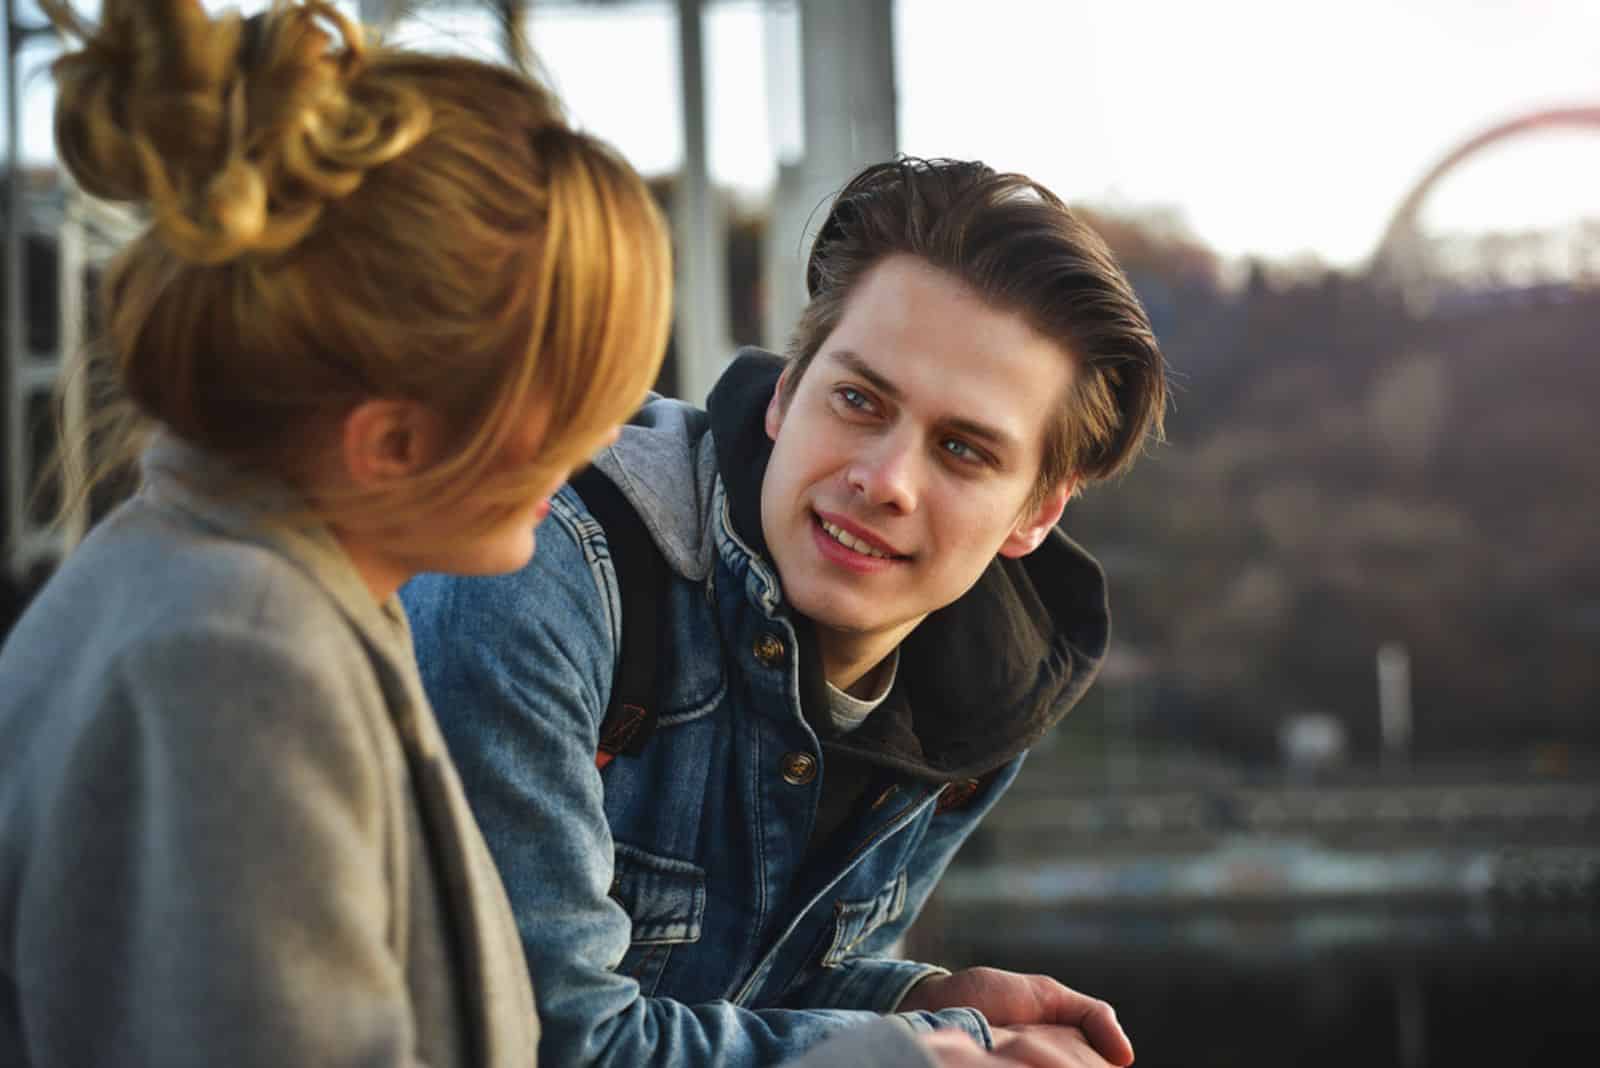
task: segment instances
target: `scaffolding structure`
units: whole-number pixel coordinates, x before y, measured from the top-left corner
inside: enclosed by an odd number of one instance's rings
[[[4,571],[11,582],[23,583],[52,566],[81,535],[88,519],[80,507],[67,512],[61,522],[55,522],[56,504],[42,486],[53,457],[57,410],[68,434],[79,433],[87,414],[81,381],[63,376],[73,356],[85,348],[90,314],[89,295],[102,264],[137,230],[133,215],[83,195],[56,168],[29,169],[22,152],[23,63],[46,59],[55,45],[55,34],[36,14],[33,22],[19,14],[17,0],[5,0],[6,62],[5,82],[6,166],[5,180],[3,405],[0,409],[0,439],[3,455]]]
[[[24,97],[34,87],[21,78],[23,65],[48,59],[56,38],[35,10],[21,13],[19,0],[5,0],[7,160],[4,271],[3,403],[0,407],[0,505],[4,519],[4,574],[13,583],[27,585],[58,561],[82,533],[86,517],[78,514],[59,525],[49,524],[49,501],[38,491],[53,442],[51,408],[58,402],[69,431],[85,417],[85,397],[63,371],[88,339],[89,294],[101,265],[138,229],[136,217],[84,196],[53,166],[30,175],[21,150]],[[801,147],[779,163],[762,256],[763,342],[780,348],[805,301],[803,261],[806,230],[820,204],[860,165],[890,157],[896,148],[895,73],[891,0],[759,0],[762,9],[796,31],[800,84],[769,80],[769,86],[799,118]],[[727,221],[708,166],[706,14],[719,0],[352,0],[360,20],[377,26],[428,10],[481,8],[498,16],[504,52],[513,63],[525,58],[525,18],[534,7],[637,7],[676,12],[685,159],[669,203],[675,248],[676,300],[674,327],[678,396],[701,404],[731,355]]]

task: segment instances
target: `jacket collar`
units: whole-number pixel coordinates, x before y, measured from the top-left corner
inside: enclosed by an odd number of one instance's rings
[[[727,494],[729,518],[738,537],[764,559],[770,559],[760,519],[761,489],[774,446],[764,427],[764,415],[786,361],[760,349],[742,348],[707,398],[718,469]]]
[[[1035,552],[1019,560],[997,557],[966,595],[931,615],[902,642],[900,671],[892,695],[858,731],[829,743],[832,748],[921,777],[943,779],[981,775],[995,770],[1037,742],[1082,696],[1098,671],[1109,643],[1110,623],[1103,572],[1092,557],[1057,528]],[[785,361],[768,353],[746,349],[738,355],[709,395],[710,426],[731,523],[742,541],[767,558],[760,520],[760,491],[772,450],[762,418]],[[802,689],[808,702],[824,691],[815,654],[803,657]],[[796,618],[803,648],[811,645],[808,623]]]

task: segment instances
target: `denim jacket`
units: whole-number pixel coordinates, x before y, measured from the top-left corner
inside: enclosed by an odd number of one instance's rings
[[[967,596],[930,617],[903,645],[896,689],[860,730],[844,738],[820,738],[802,708],[821,681],[805,622],[789,611],[759,535],[758,492],[770,448],[759,423],[781,364],[753,353],[737,359],[713,394],[709,414],[671,400],[653,399],[598,462],[638,511],[672,569],[659,623],[662,651],[658,726],[643,750],[597,769],[595,755],[622,625],[621,603],[604,533],[570,486],[555,497],[531,564],[514,575],[475,579],[421,576],[404,589],[426,685],[513,904],[540,1000],[543,1060],[558,1065],[779,1064],[841,1028],[893,1010],[914,983],[943,969],[890,956],[957,849],[1017,773],[1026,749],[1088,688],[1109,634],[1100,569],[1059,531],[1026,562],[998,560]],[[836,831],[820,842],[812,834],[828,770],[849,768],[856,796]],[[959,1026],[989,1045],[988,1023],[974,1009],[899,1015],[913,1029]]]

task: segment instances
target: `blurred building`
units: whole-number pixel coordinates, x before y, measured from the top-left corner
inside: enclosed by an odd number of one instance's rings
[[[654,183],[672,218],[677,267],[677,309],[663,391],[702,402],[739,340],[780,348],[804,301],[803,264],[807,222],[841,182],[863,164],[892,156],[896,142],[891,0],[773,0],[765,5],[770,51],[799,59],[794,69],[775,58],[773,66],[796,75],[769,86],[780,106],[797,117],[797,133],[778,162],[777,187],[760,225],[735,233],[726,199],[713,187],[707,160],[705,21],[714,1],[681,0],[348,0],[363,21],[402,33],[408,21],[468,9],[492,13],[508,61],[527,61],[526,14],[533,9],[598,7],[670,11],[675,18],[683,115],[683,168]],[[50,166],[40,166],[7,187],[4,451],[4,565],[9,582],[28,584],[53,563],[83,528],[82,516],[58,531],[44,523],[55,502],[38,488],[50,454],[52,399],[67,355],[79,350],[85,338],[97,265],[132,231],[133,219],[81,196]],[[21,77],[24,64],[37,72],[57,45],[30,4],[7,0],[9,174],[18,172],[22,99],[36,84]],[[67,418],[82,418],[82,398],[66,397]]]

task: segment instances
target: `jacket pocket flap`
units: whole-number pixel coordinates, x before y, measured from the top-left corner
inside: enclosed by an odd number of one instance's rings
[[[660,856],[615,842],[615,875],[610,894],[628,913],[632,922],[632,943],[636,945],[694,942],[700,938],[706,898],[704,869],[687,862]]]
[[[835,928],[833,940],[821,962],[823,967],[836,967],[852,954],[865,939],[883,925],[899,918],[904,910],[907,892],[907,875],[903,870],[895,879],[876,895],[867,899],[852,901],[838,901],[835,905]]]

